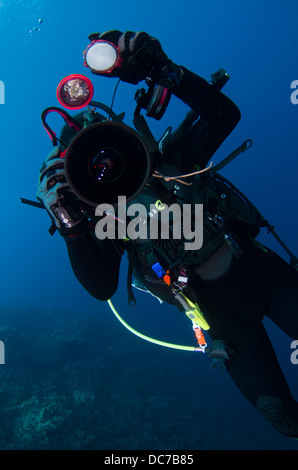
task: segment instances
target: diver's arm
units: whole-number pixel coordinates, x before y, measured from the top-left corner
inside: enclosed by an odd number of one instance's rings
[[[112,30],[102,33],[94,33],[89,36],[90,41],[108,41],[116,46],[121,58],[121,63],[111,70],[107,72],[91,69],[92,73],[99,75],[111,77],[118,77],[123,81],[134,84],[136,84],[150,76],[152,80],[170,87],[172,92],[180,99],[196,111],[207,120],[218,118],[222,115],[222,119],[226,118],[235,126],[240,118],[240,112],[236,105],[228,98],[212,85],[202,78],[182,66],[179,66],[170,60],[164,52],[159,41],[153,37],[144,32],[137,32],[127,31],[123,33],[117,30]],[[85,65],[89,66],[86,62]]]
[[[172,93],[180,99],[194,110],[201,116],[208,120],[215,119],[227,119],[235,125],[239,122],[241,116],[238,107],[226,96],[212,84],[210,84],[204,79],[180,65],[182,72],[179,82],[173,87]]]
[[[79,237],[65,237],[69,257],[74,274],[83,287],[94,297],[99,300],[105,301],[111,298],[117,290],[121,256],[113,244],[112,240],[103,240],[98,243],[95,241],[90,232],[86,232]]]
[[[192,127],[186,135],[181,138],[180,142],[175,141],[175,147],[179,146],[184,157],[184,165],[187,165],[187,170],[193,170],[193,164],[199,164],[200,167],[205,167],[212,156],[236,126],[240,119],[241,115],[237,106],[226,96],[213,85],[184,67],[180,67],[183,72],[179,82],[172,90],[175,95],[199,114],[200,118]]]
[[[101,40],[112,42],[118,49],[122,62],[111,71],[107,73],[91,69],[94,74],[118,77],[122,80],[130,83],[136,84],[150,76],[153,81],[170,88],[172,93],[198,113],[200,118],[190,131],[193,132],[180,142],[180,154],[183,158],[182,164],[185,170],[194,170],[194,164],[204,167],[215,152],[234,128],[240,119],[240,112],[236,105],[213,85],[184,67],[176,64],[170,60],[164,52],[159,41],[146,33],[127,31],[123,33],[117,30],[100,33],[95,33],[89,36],[90,41]],[[176,156],[179,149],[175,138]]]
[[[66,242],[70,260],[74,273],[79,281],[91,295],[100,300],[107,300],[114,294],[117,288],[121,254],[116,249],[111,240],[95,241],[92,235],[93,226],[89,226],[87,219],[81,211],[80,203],[72,192],[66,179],[63,159],[59,158],[61,151],[60,147],[54,147],[41,167],[38,184],[37,197],[51,217],[52,222]]]

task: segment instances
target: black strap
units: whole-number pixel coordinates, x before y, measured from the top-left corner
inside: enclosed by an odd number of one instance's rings
[[[151,154],[158,153],[158,145],[145,119],[142,115],[135,115],[133,122],[134,125],[137,130],[145,140],[149,151]]]
[[[240,154],[248,150],[252,145],[252,140],[248,139],[240,146],[231,153],[218,164],[214,167],[207,170],[204,174],[205,176],[211,173],[214,173],[220,170],[228,164]]]
[[[34,207],[41,208],[41,209],[45,209],[44,205],[42,203],[38,202],[23,198],[20,198],[21,202],[25,204],[30,205]]]
[[[134,265],[135,255],[135,247],[133,243],[127,242],[127,250],[129,263],[127,275],[127,285],[128,301],[129,307],[134,308],[136,305],[136,300],[132,290],[132,278]]]

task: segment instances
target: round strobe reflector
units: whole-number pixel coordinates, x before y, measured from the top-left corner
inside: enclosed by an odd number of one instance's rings
[[[117,49],[115,45],[109,42],[101,40],[97,40],[99,41],[95,41],[89,45],[85,53],[85,65],[89,67],[93,72],[98,73],[110,73],[114,68],[119,63],[120,59],[118,55]]]
[[[89,79],[83,75],[77,74],[73,74],[64,78],[59,84],[57,88],[57,97],[60,104],[66,108],[75,110],[80,109],[88,105],[92,99],[94,91],[93,85]]]

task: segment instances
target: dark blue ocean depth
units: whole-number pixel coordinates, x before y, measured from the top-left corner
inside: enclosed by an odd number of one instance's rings
[[[88,43],[88,33],[113,29],[145,31],[159,39],[165,51],[171,59],[209,80],[211,74],[221,67],[226,69],[231,78],[224,91],[241,108],[242,121],[213,157],[214,165],[247,139],[253,139],[253,147],[221,171],[253,201],[293,251],[297,253],[297,146],[298,106],[291,102],[291,82],[298,80],[297,57],[297,2],[276,0],[213,0],[127,2],[70,1],[44,0],[40,1],[0,0],[0,7],[0,86],[1,221],[1,265],[0,340],[5,344],[5,364],[0,364],[0,449],[205,450],[297,449],[297,443],[280,435],[265,422],[240,393],[225,372],[209,370],[209,359],[200,353],[174,351],[147,343],[129,333],[115,318],[107,305],[92,299],[76,280],[70,267],[64,242],[58,235],[48,235],[49,219],[44,211],[20,204],[20,197],[35,199],[39,168],[51,148],[51,143],[41,124],[40,115],[44,107],[57,106],[56,87],[64,76],[74,73],[86,74],[93,81],[96,99],[110,105],[117,80],[93,76],[83,67],[82,52]],[[137,294],[137,308],[132,312],[127,308],[126,287],[126,265],[124,261],[115,304],[125,319],[143,333],[176,343],[194,345],[193,332],[188,320],[179,312],[144,294]],[[290,339],[267,320],[266,325],[294,396],[298,400],[298,366],[291,363]],[[115,113],[126,112],[125,123],[132,125],[136,86],[120,83],[114,103]],[[174,97],[162,121],[149,123],[158,139],[168,126],[178,126],[188,109]],[[287,255],[265,232],[259,238],[288,260]],[[49,118],[58,134],[62,124],[59,119]]]

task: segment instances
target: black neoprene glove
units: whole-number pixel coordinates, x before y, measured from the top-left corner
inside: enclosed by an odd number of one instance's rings
[[[80,203],[77,198],[71,190],[66,180],[64,165],[64,161],[60,157],[61,149],[56,145],[52,150],[44,162],[40,171],[38,182],[37,198],[44,206],[61,235],[65,237],[84,232],[86,228],[87,222],[83,214],[80,209]]]
[[[154,80],[159,81],[166,73],[167,69],[172,67],[172,63],[164,52],[159,41],[144,32],[135,32],[127,31],[123,33],[117,30],[100,33],[94,33],[89,35],[90,41],[99,40],[105,40],[114,44],[119,50],[120,56],[123,60],[120,66],[114,68],[112,72],[106,73],[92,72],[100,75],[112,77],[118,77],[123,81],[133,84],[136,84],[145,79],[150,75]]]

